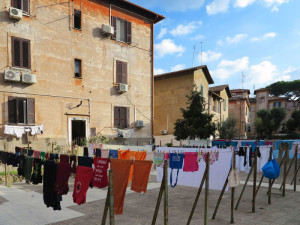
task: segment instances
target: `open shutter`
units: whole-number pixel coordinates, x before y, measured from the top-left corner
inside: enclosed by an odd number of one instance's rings
[[[16,98],[14,97],[9,97],[8,100],[8,122],[11,123],[17,123],[17,113]]]
[[[12,37],[12,66],[21,67],[21,40],[16,38]]]
[[[30,124],[35,124],[35,99],[31,98],[30,98],[28,99],[27,100],[27,123]]]
[[[22,8],[23,12],[28,13],[26,14],[30,14],[30,10],[28,9],[30,9],[29,4],[30,4],[30,0],[24,0],[22,1],[23,5],[22,3]]]
[[[122,83],[122,66],[123,68],[122,63],[121,61],[116,61],[116,83]]]
[[[111,26],[115,27],[114,28],[114,34],[112,35],[112,39],[116,40],[116,18],[117,17],[111,16]]]
[[[130,108],[128,107],[126,107],[126,128],[130,128]]]
[[[127,84],[127,64],[128,63],[124,62],[122,64],[122,82],[123,84]]]
[[[30,68],[30,41],[28,40],[22,40],[22,67],[26,68]]]
[[[127,43],[130,44],[132,43],[132,27],[131,22],[128,22],[127,20]]]

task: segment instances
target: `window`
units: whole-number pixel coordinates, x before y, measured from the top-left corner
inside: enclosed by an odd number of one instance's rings
[[[30,0],[11,0],[11,6],[14,8],[20,9],[24,12],[22,13],[30,14]]]
[[[203,97],[203,85],[201,85],[200,94],[201,92],[201,97]]]
[[[277,107],[275,108],[280,108],[281,106],[281,102],[274,102],[273,106],[275,107],[273,108]]]
[[[75,59],[74,62],[74,77],[77,78],[82,78],[81,62],[81,60],[79,59]]]
[[[129,126],[129,108],[127,107],[114,107],[114,127],[121,128],[121,129],[128,128]]]
[[[35,122],[35,99],[29,98],[28,99],[24,98],[9,97],[8,100],[8,113],[9,117],[8,119],[9,123],[14,124],[18,123],[25,124],[34,124]]]
[[[265,102],[265,97],[260,97],[260,103]]]
[[[132,29],[131,22],[124,20],[113,16],[111,17],[112,25],[114,28],[114,34],[112,37],[112,39],[130,44],[132,43]]]
[[[29,70],[30,66],[30,40],[23,39],[14,37],[12,37],[12,65],[13,67],[28,68]]]
[[[74,28],[77,29],[81,30],[81,11],[77,10],[74,10]]]
[[[226,111],[226,100],[224,98],[223,103],[223,110]]]
[[[123,62],[118,60],[116,62],[116,83],[120,83],[127,84],[127,62]]]

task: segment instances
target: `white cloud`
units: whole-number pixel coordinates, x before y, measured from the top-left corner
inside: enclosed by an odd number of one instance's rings
[[[185,50],[185,48],[184,47],[180,45],[176,45],[173,40],[169,39],[164,39],[159,43],[154,45],[154,49],[156,53],[157,53],[159,57],[162,57],[168,54],[175,54],[182,55],[182,54]]]
[[[249,77],[251,79],[247,82],[249,82],[252,84],[257,84],[263,86],[265,86],[274,80],[277,72],[277,67],[274,65],[269,61],[262,61],[262,62],[256,65],[251,66],[248,72],[247,77]]]
[[[163,38],[165,36],[167,32],[167,28],[161,28],[160,32],[157,37],[159,39]]]
[[[197,22],[192,22],[188,24],[185,25],[181,24],[179,25],[174,29],[169,32],[174,36],[180,36],[189,34],[193,32],[194,32],[194,30],[198,28],[199,25],[202,25],[202,22],[201,21]]]
[[[243,8],[248,6],[249,5],[250,5],[256,1],[257,0],[235,0],[235,2],[234,7],[238,7]]]
[[[241,72],[248,69],[249,63],[249,57],[242,57],[242,58],[231,61],[229,60],[223,60],[217,65],[217,69],[215,71],[211,71],[211,73],[213,76],[223,80],[228,78],[232,75],[236,73]]]
[[[279,12],[279,8],[277,6],[273,6],[273,9],[272,7],[271,12]]]
[[[287,3],[290,1],[288,0],[264,0],[265,3],[267,7],[272,7],[271,12],[278,12],[279,10],[278,6],[282,5],[281,4]]]
[[[218,40],[217,43],[219,46],[223,46],[223,41],[222,40]]]
[[[222,56],[222,53],[216,52],[215,52],[208,50],[207,52],[203,52],[202,55],[202,62],[205,62],[203,63],[217,60]],[[201,64],[201,53],[199,53],[198,58],[198,59]]]
[[[225,12],[228,10],[230,2],[230,0],[214,0],[213,2],[206,6],[206,10],[209,15],[213,15],[218,13]]]
[[[247,38],[247,34],[239,34],[235,35],[235,36],[231,38],[232,37],[227,37],[226,39],[227,43],[231,44],[235,44],[241,41],[242,40]]]
[[[166,70],[159,68],[154,68],[154,75],[162,74],[168,72]]]
[[[200,34],[201,35],[194,36],[196,37],[191,37],[192,40],[201,40],[205,39],[205,36]]]
[[[267,39],[276,37],[277,34],[273,32],[270,32],[265,34],[261,37],[255,37],[251,38],[251,41],[254,42],[262,41]]]
[[[174,71],[184,70],[183,69],[187,66],[185,64],[178,64],[176,65],[172,67],[171,68],[172,73]]]

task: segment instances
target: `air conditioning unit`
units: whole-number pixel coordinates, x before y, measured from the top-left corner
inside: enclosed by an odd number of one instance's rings
[[[161,134],[163,135],[167,135],[168,134],[168,130],[161,130]]]
[[[18,20],[22,19],[23,16],[22,11],[21,9],[17,9],[17,8],[10,7],[9,12],[9,17],[11,18],[18,19]]]
[[[121,92],[128,92],[128,85],[127,84],[119,83],[118,86],[118,91]]]
[[[25,83],[32,84],[36,83],[36,75],[32,74],[28,74],[24,73],[22,75],[22,82]]]
[[[102,32],[103,34],[112,35],[114,34],[114,27],[111,26],[106,24],[102,24]]]
[[[4,75],[4,80],[9,81],[13,81],[15,82],[20,81],[20,72],[13,71],[9,70],[5,70]]]
[[[137,120],[135,123],[135,127],[138,128],[144,127],[144,121],[142,120]]]

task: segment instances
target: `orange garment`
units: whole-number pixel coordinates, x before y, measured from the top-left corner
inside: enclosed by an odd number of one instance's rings
[[[142,193],[146,193],[147,189],[148,181],[153,161],[139,160],[135,160],[133,164],[133,176],[132,180],[131,189],[132,190],[136,192]]]
[[[126,190],[127,186],[128,178],[131,167],[131,162],[130,160],[116,159],[110,159],[110,167],[113,173],[113,188],[114,208],[114,213],[117,214],[123,214],[123,208]]]
[[[146,158],[146,152],[138,151],[123,150],[119,150],[118,153],[119,160],[120,159],[126,159],[130,160],[128,159],[139,160],[145,160]],[[132,179],[133,170],[133,166],[132,164],[129,176],[128,183],[129,184]]]

